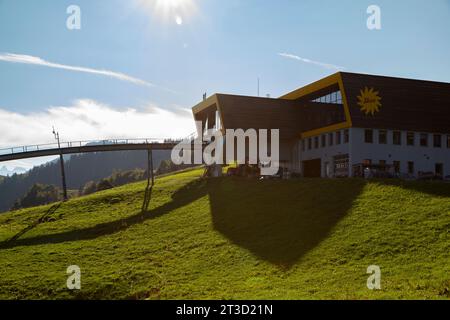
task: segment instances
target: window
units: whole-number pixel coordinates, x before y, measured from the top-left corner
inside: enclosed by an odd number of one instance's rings
[[[379,134],[378,139],[379,144],[386,144],[387,142],[387,131],[385,130],[379,130]]]
[[[408,161],[408,174],[413,175],[414,173],[414,162],[412,161]]]
[[[315,137],[314,140],[314,147],[315,149],[319,148],[319,137]]]
[[[341,104],[342,104],[342,96],[340,91],[337,91],[336,100],[337,98],[336,103]]]
[[[415,141],[415,136],[414,132],[407,132],[407,145],[410,146],[414,146],[415,142],[414,139]]]
[[[440,148],[441,146],[441,135],[439,134],[434,134],[433,137],[433,146],[436,148]]]
[[[321,146],[322,148],[326,147],[326,135],[322,135],[321,138]]]
[[[342,104],[342,96],[340,91],[337,91],[318,97],[312,100],[312,102],[326,103],[337,104]]]
[[[400,173],[400,161],[393,161],[393,162],[395,173]]]
[[[306,140],[303,139],[302,142],[302,151],[305,151],[306,145]]]
[[[399,131],[394,131],[393,134],[393,144],[396,145],[401,145],[401,132]]]
[[[349,141],[349,130],[347,129],[345,130],[344,131],[344,143],[348,143]]]
[[[328,145],[331,146],[333,145],[333,133],[329,133],[328,136]]]
[[[373,143],[373,130],[369,129],[365,129],[365,133],[364,138],[365,143]]]
[[[336,145],[342,144],[341,143],[341,132],[339,131],[337,132],[336,133]]]
[[[421,133],[420,136],[420,146],[422,146],[427,147],[428,145],[428,134],[424,133]]]
[[[308,150],[311,150],[312,148],[312,138],[309,138],[308,141]]]
[[[447,135],[447,148],[450,148],[450,135]]]

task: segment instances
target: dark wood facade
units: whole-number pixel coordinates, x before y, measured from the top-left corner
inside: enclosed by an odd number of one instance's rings
[[[280,129],[280,140],[291,139],[298,137],[300,125],[299,124],[301,117],[301,112],[296,102],[282,99],[276,99],[229,95],[218,94],[218,99],[224,127],[234,129],[238,128],[246,130],[251,128],[256,129]]]
[[[450,133],[450,83],[417,80],[359,74],[349,73],[342,72],[341,75],[346,93],[353,126],[355,127],[405,130],[444,133]],[[381,105],[379,112],[366,115],[358,104],[358,94],[367,87],[372,88],[379,93]]]
[[[342,85],[333,84],[294,99],[281,98],[277,99],[220,94],[216,94],[193,108],[194,118],[205,122],[208,117],[210,126],[216,110],[219,111],[224,129],[280,129],[280,140],[290,140],[299,138],[302,133],[345,121],[344,108],[348,108],[350,116],[350,126],[362,128],[370,128],[391,129],[443,133],[450,133],[450,83],[407,79],[341,72],[333,76],[339,77]],[[377,111],[373,113],[364,112],[358,102],[361,91],[367,89],[377,93],[380,99],[380,105]],[[327,92],[342,89],[346,99],[342,104],[333,104],[312,102],[312,100]]]

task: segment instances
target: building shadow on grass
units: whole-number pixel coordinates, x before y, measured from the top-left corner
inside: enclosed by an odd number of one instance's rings
[[[298,180],[280,181],[262,181],[258,182],[242,180],[234,184],[232,180],[225,181],[213,180],[209,182],[208,189],[214,228],[228,238],[234,243],[248,250],[260,258],[283,268],[289,268],[300,259],[303,255],[316,246],[327,237],[332,229],[347,213],[351,207],[355,198],[360,194],[366,182],[362,180],[355,180],[350,183],[340,180],[311,179],[306,183]]]
[[[142,222],[160,217],[176,209],[191,203],[208,194],[214,228],[237,245],[247,249],[260,258],[283,267],[289,267],[308,251],[326,238],[332,228],[346,215],[354,200],[360,193],[366,182],[362,180],[347,184],[342,180],[332,180],[312,179],[305,183],[300,180],[281,181],[277,180],[262,181],[223,177],[215,179],[200,179],[192,181],[175,192],[170,202],[151,210],[143,212],[139,211],[129,217],[96,225],[91,227],[52,234],[38,236],[1,243],[0,248],[4,249],[13,247],[60,243],[70,241],[89,240],[119,232]]]
[[[297,262],[300,258],[327,238],[334,227],[350,212],[354,202],[362,192],[364,187],[369,183],[384,186],[393,186],[434,196],[445,197],[450,197],[450,184],[436,181],[405,181],[397,179],[376,180],[352,179],[323,179],[277,180],[261,181],[225,178],[208,180],[208,191],[214,228],[237,245],[246,249],[263,260],[287,269]]]
[[[68,241],[88,240],[116,233],[147,220],[155,219],[208,195],[214,229],[236,244],[262,259],[283,268],[288,268],[297,262],[300,258],[326,238],[339,221],[349,212],[355,199],[359,196],[367,182],[362,179],[345,179],[327,180],[323,179],[281,180],[260,181],[225,177],[213,179],[196,179],[176,191],[168,203],[148,211],[139,211],[128,217],[82,229],[78,229],[60,233],[44,235],[0,243],[0,248],[9,248],[20,246],[60,243]],[[396,186],[434,195],[448,197],[450,193],[450,185],[442,183],[414,182],[405,182],[393,180],[376,181],[376,183]]]

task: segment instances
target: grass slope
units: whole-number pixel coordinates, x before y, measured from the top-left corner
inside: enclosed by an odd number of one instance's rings
[[[149,211],[142,215],[140,209],[143,198],[144,183],[128,185],[64,203],[39,224],[30,228],[51,206],[43,206],[0,215],[0,299],[92,298],[107,299],[173,299],[177,298],[224,299],[310,299],[319,298],[332,299],[427,298],[448,299],[450,283],[450,184],[391,181],[366,181],[355,179],[331,180],[313,179],[281,181],[261,181],[232,178],[205,180],[199,178],[202,170],[195,170],[158,179],[152,194]],[[69,291],[66,287],[66,268],[70,265],[80,265],[82,285],[81,291]],[[366,270],[369,265],[380,265],[382,291],[368,291]],[[25,229],[26,233],[13,242],[6,241]]]

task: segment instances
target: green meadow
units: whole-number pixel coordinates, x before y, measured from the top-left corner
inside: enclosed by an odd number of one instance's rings
[[[141,213],[145,182],[127,185],[79,198],[54,206],[41,206],[0,215],[0,299],[449,299],[450,291],[450,184],[438,182],[409,182],[390,180],[326,179],[256,180],[233,177],[201,179],[203,171],[199,169],[158,178],[152,192],[148,211]],[[368,290],[367,285],[367,267],[376,264],[381,268],[381,290]],[[77,264],[81,269],[81,290],[68,290],[66,268]]]

